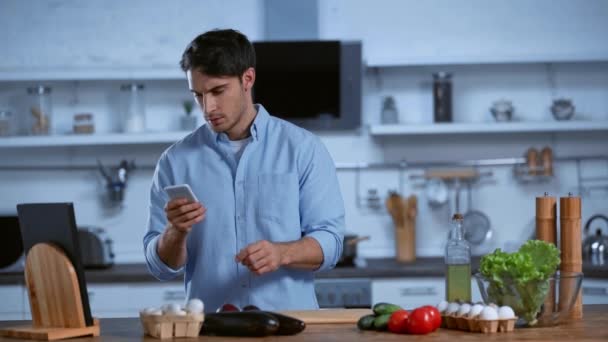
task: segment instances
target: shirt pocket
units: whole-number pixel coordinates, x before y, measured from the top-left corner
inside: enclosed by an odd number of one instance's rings
[[[295,219],[299,220],[299,189],[298,180],[295,173],[276,173],[271,174],[262,174],[258,176],[258,191],[259,197],[257,201],[257,207],[259,216],[264,219],[269,219],[278,223],[284,224],[291,222]]]

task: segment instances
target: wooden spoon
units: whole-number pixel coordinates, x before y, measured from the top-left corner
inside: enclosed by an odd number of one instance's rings
[[[386,206],[389,213],[392,217],[395,225],[397,228],[402,227],[405,222],[405,218],[403,206],[403,200],[400,195],[395,192],[391,192],[389,196],[386,200]]]

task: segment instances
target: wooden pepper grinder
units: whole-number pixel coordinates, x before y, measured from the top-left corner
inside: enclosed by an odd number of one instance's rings
[[[556,238],[557,232],[557,213],[556,198],[549,195],[545,192],[543,197],[536,197],[536,239],[545,241],[553,244],[557,246],[557,242]],[[551,282],[549,292],[544,302],[543,313],[552,314],[554,310],[555,302],[555,284]]]
[[[580,197],[573,196],[569,193],[569,197],[560,197],[560,234],[561,256],[561,274],[563,275],[572,272],[582,272],[582,254],[581,231],[581,201]],[[582,292],[579,290],[574,304],[568,316],[572,319],[582,319],[583,315],[582,298]],[[571,293],[575,284],[568,281],[563,281],[560,285],[560,304],[568,302],[566,298],[570,298]]]

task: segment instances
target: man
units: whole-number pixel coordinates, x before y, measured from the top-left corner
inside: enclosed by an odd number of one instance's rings
[[[159,280],[169,280],[184,272],[187,297],[203,299],[206,312],[214,311],[225,302],[240,306],[253,305],[266,310],[309,309],[318,308],[314,290],[314,272],[334,267],[341,255],[344,225],[344,208],[333,161],[320,140],[308,131],[269,115],[262,105],[253,103],[252,90],[256,78],[254,49],[246,37],[236,30],[213,30],[196,37],[184,51],[180,64],[187,76],[189,87],[208,122],[167,149],[159,159],[151,186],[148,231],[144,238],[145,257],[150,270]],[[185,199],[170,200],[163,190],[165,186],[188,183],[201,203],[190,203]]]

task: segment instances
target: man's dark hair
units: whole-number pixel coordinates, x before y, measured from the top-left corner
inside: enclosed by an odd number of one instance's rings
[[[256,61],[255,52],[253,46],[246,36],[240,32],[232,29],[216,29],[204,33],[196,37],[186,48],[181,58],[180,65],[183,71],[196,70],[211,76],[235,76],[239,77],[250,67],[255,67]]]

